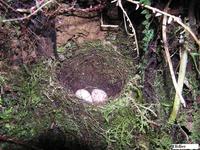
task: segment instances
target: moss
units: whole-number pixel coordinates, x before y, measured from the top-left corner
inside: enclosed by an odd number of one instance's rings
[[[20,71],[16,71],[11,73],[11,77],[8,82],[8,84],[12,84],[13,92],[12,94],[4,94],[2,97],[2,104],[5,108],[2,113],[2,122],[6,122],[6,124],[5,125],[1,125],[2,127],[1,129],[3,133],[11,136],[13,135],[17,137],[28,139],[34,136],[36,132],[36,128],[40,129],[36,115],[37,117],[37,110],[41,107],[40,104],[43,98],[41,91],[40,82],[42,82],[42,79],[40,75],[44,73],[42,70],[41,65],[35,65],[32,70],[26,66],[22,67]]]
[[[165,125],[167,121],[173,102],[169,100],[173,98],[172,88],[168,89],[169,93],[167,96],[162,71],[156,72],[156,81],[152,84],[158,99],[155,103],[146,103],[143,99],[142,90],[143,86],[142,81],[142,73],[134,75],[136,65],[134,65],[129,56],[132,51],[126,44],[126,39],[122,41],[121,49],[117,49],[118,52],[124,59],[128,69],[130,68],[127,78],[127,82],[123,90],[116,99],[109,101],[106,105],[98,106],[89,105],[75,98],[73,95],[67,94],[66,90],[61,86],[56,76],[56,68],[61,62],[50,60],[41,60],[39,63],[28,66],[22,66],[16,71],[6,71],[10,73],[8,76],[0,76],[0,86],[9,85],[13,88],[10,93],[4,93],[1,97],[0,101],[1,111],[0,132],[6,135],[16,137],[23,140],[31,140],[50,128],[54,125],[58,126],[64,132],[67,139],[77,139],[92,146],[93,149],[101,148],[106,149],[132,149],[136,148],[141,149],[169,149],[170,145],[174,142],[171,133],[171,125]],[[107,48],[99,41],[85,43],[79,50],[74,46],[64,47],[71,50],[71,54],[68,58],[69,51],[64,50],[61,52],[67,59],[74,55],[84,53],[90,49],[94,49],[98,51],[102,51],[102,47],[106,52],[114,51],[112,44],[106,44]],[[199,126],[198,108],[196,105],[194,115],[194,124],[191,137],[194,142],[199,140]],[[180,125],[186,125],[185,117],[183,112],[179,119]],[[152,123],[157,123],[158,125]]]
[[[122,93],[121,96],[104,107],[101,110],[106,121],[105,126],[106,133],[105,136],[107,142],[110,147],[114,147],[114,149],[132,149],[137,147],[137,148],[141,149],[145,147],[148,149],[149,147],[148,141],[148,137],[146,134],[150,128],[149,120],[150,112],[146,108],[150,106],[145,106],[141,103],[140,102],[140,98],[137,94],[138,90],[136,91],[135,92],[135,87],[136,85],[132,83],[137,83],[137,78],[132,77],[129,81],[129,82]],[[138,98],[139,100],[136,99]]]
[[[172,143],[173,145],[172,138],[168,133],[164,132],[162,133],[157,135],[155,139],[155,137],[151,139],[151,149],[159,150],[170,149],[171,145]]]
[[[198,110],[196,110],[198,111],[193,114],[194,116],[193,120],[194,120],[193,124],[192,133],[192,138],[191,136],[193,143],[199,143],[200,141],[200,125],[199,127],[200,121],[200,115],[199,117],[200,111]]]

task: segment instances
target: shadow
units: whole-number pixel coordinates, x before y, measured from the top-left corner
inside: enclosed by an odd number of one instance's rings
[[[71,135],[66,137],[66,135],[62,130],[57,127],[56,127],[52,129],[49,129],[46,131],[40,134],[33,142],[35,146],[42,150],[89,150],[93,149],[93,146],[90,145],[74,136]]]
[[[92,145],[83,140],[79,138],[75,135],[70,135],[69,133],[65,133],[60,129],[57,127],[55,127],[55,128],[44,131],[38,136],[29,141],[25,142],[26,141],[22,141],[15,139],[9,139],[1,140],[0,138],[0,150],[95,150],[102,150],[106,148],[96,148],[95,145]]]

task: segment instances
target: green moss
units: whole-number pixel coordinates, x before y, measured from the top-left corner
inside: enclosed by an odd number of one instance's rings
[[[42,101],[43,97],[41,91],[40,83],[43,79],[39,76],[44,73],[40,65],[34,65],[32,70],[26,66],[22,67],[20,71],[13,72],[11,73],[11,77],[8,82],[8,84],[12,84],[13,88],[13,93],[9,94],[4,94],[2,97],[2,106],[6,108],[2,110],[1,116],[2,122],[5,122],[5,124],[1,124],[1,130],[4,134],[12,136],[12,135],[17,137],[24,138],[29,138],[36,134],[35,127],[39,126],[38,125],[37,122],[38,122],[37,118],[34,116],[37,114],[37,110],[39,107],[39,103]]]
[[[151,149],[160,150],[170,149],[171,145],[172,143],[173,145],[172,138],[168,133],[164,132],[162,134],[158,134],[156,138],[155,137],[151,140],[152,142]]]
[[[199,143],[200,141],[200,125],[199,127],[200,121],[200,111],[198,110],[192,114],[194,115],[193,122],[192,134],[191,138],[194,144],[195,143]]]
[[[85,139],[89,143],[98,147],[104,145],[104,147],[118,149],[132,149],[136,148],[141,149],[155,149],[160,150],[169,149],[170,145],[174,142],[170,133],[171,128],[166,125],[167,120],[172,106],[173,92],[172,88],[167,89],[169,93],[168,95],[165,93],[166,89],[163,79],[163,72],[157,72],[155,81],[152,85],[158,98],[157,102],[146,104],[142,95],[142,75],[135,75],[134,72],[135,66],[129,57],[132,52],[131,45],[127,46],[126,40],[122,40],[121,48],[116,51],[123,57],[127,66],[130,70],[125,88],[115,100],[110,100],[108,104],[101,106],[93,106],[76,99],[73,95],[69,95],[62,86],[61,86],[56,77],[56,67],[60,62],[49,60],[42,60],[38,63],[30,66],[23,66],[17,71],[12,71],[8,77],[0,76],[0,85],[10,84],[13,88],[11,93],[6,93],[1,96],[0,103],[1,110],[0,117],[0,132],[6,135],[16,137],[23,139],[30,140],[37,136],[41,133],[55,124],[65,132],[66,136]],[[79,49],[75,51],[75,47],[64,47],[71,49],[70,56],[82,53],[83,54],[90,49],[105,52],[114,51],[113,44],[108,44],[104,45],[99,41],[94,42],[88,42]],[[194,118],[194,125],[192,131],[192,137],[193,141],[198,141],[199,137],[199,115],[198,107],[195,107]],[[185,117],[182,112],[182,116],[180,116],[179,121],[182,125],[186,125]],[[63,54],[67,56],[68,51],[62,51]],[[151,123],[152,122],[156,122],[158,126]],[[195,83],[194,87],[198,87]]]
[[[106,131],[105,137],[108,144],[109,145],[116,148],[121,149],[129,149],[138,147],[139,148],[145,147],[147,144],[146,140],[141,140],[143,139],[147,139],[149,138],[145,135],[150,127],[148,122],[148,118],[149,112],[145,109],[148,107],[143,107],[143,104],[138,103],[136,99],[139,98],[134,92],[139,92],[134,90],[135,85],[131,83],[133,83],[137,81],[130,80],[123,92],[121,96],[104,107],[101,110],[106,121],[105,125]],[[137,78],[132,78],[135,79]],[[133,96],[135,95],[136,97]]]

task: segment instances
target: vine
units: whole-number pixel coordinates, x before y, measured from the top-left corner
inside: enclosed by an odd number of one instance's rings
[[[144,34],[144,36],[142,40],[143,48],[143,49],[146,53],[149,43],[153,37],[154,35],[154,30],[150,28],[151,21],[150,20],[152,16],[149,12],[149,11],[145,9],[146,10],[144,10],[140,13],[143,14],[145,18],[145,19],[142,23],[143,26],[144,24],[144,29],[142,33]],[[140,4],[141,3],[145,5],[151,5],[151,4],[150,0],[140,0]]]

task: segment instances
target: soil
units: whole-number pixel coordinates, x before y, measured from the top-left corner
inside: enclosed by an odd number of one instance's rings
[[[75,40],[76,42],[80,44],[81,43],[94,40],[104,40],[106,35],[106,32],[101,30],[99,19],[99,17],[89,18],[82,18],[75,16],[67,16],[61,15],[56,17],[56,21],[57,37],[57,43],[58,47],[61,46],[65,45],[69,40]]]

